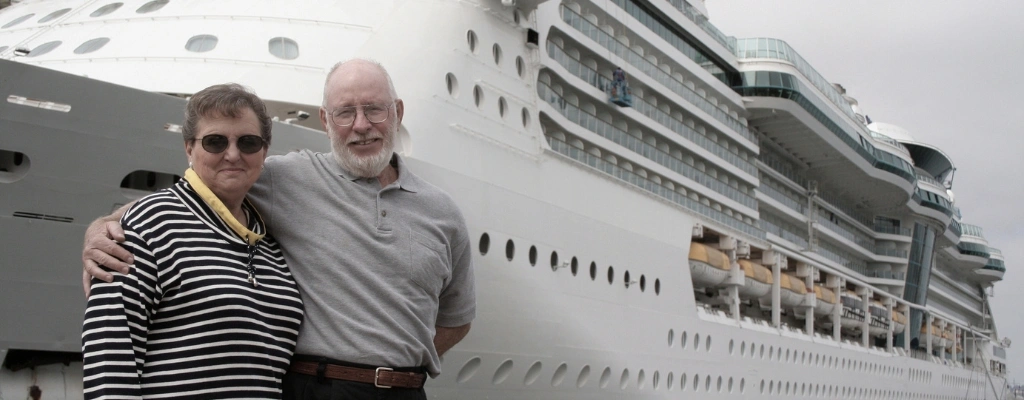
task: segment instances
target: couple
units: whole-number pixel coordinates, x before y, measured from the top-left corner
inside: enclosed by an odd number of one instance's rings
[[[86,398],[118,397],[271,398],[283,398],[365,398],[424,399],[423,381],[439,373],[439,356],[466,336],[475,313],[475,294],[468,233],[462,215],[448,195],[413,175],[393,150],[393,141],[405,110],[385,69],[377,63],[359,59],[337,64],[328,74],[320,116],[332,144],[333,153],[298,152],[266,160],[271,124],[262,101],[236,85],[217,85],[194,95],[188,104],[183,132],[190,167],[184,179],[171,188],[146,197],[116,215],[89,226],[84,254],[86,287],[95,275],[83,328],[84,382]],[[109,238],[126,238],[123,249]],[[123,272],[113,276],[97,264]]]

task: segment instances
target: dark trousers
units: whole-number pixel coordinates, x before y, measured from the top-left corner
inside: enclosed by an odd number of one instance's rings
[[[321,400],[426,400],[426,395],[423,388],[416,389],[398,388],[378,388],[371,384],[326,378],[290,372],[285,375],[283,382],[283,400],[298,400],[302,399]]]

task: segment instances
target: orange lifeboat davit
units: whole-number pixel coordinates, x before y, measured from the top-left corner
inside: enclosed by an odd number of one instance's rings
[[[716,287],[724,283],[728,278],[731,265],[727,256],[720,251],[700,243],[691,243],[689,257],[689,265],[694,286],[697,288]]]

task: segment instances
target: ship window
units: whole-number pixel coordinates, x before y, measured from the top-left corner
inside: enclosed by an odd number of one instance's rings
[[[496,65],[500,65],[500,63],[502,59],[502,50],[499,44],[495,43],[492,48],[492,54]]]
[[[483,93],[482,89],[479,85],[475,85],[474,88],[473,92],[474,102],[477,107],[481,107],[480,106],[483,101]]]
[[[571,272],[573,276],[576,276],[578,272],[578,261],[576,257],[572,257],[571,262]]]
[[[21,179],[26,176],[30,168],[31,164],[30,158],[23,153],[14,151],[0,149],[0,183],[12,183]]]
[[[486,233],[483,233],[479,242],[479,250],[481,254],[482,255],[486,255],[489,249],[490,241],[489,235]]]
[[[199,53],[213,50],[216,46],[218,42],[218,38],[216,36],[208,35],[196,35],[188,40],[185,46],[186,50]]]
[[[27,57],[37,57],[45,54],[51,51],[61,45],[63,43],[60,41],[52,41],[40,45],[31,50]]]
[[[0,29],[5,29],[19,24],[31,18],[36,14],[32,13],[31,13],[15,19],[0,27]]]
[[[111,39],[104,37],[102,38],[95,38],[90,40],[83,43],[74,50],[74,54],[85,54],[93,52],[101,48],[107,44]]]
[[[162,8],[169,3],[169,0],[153,0],[143,5],[136,10],[137,13],[141,14],[154,12]]]
[[[508,260],[508,261],[512,261],[514,256],[515,251],[515,247],[513,242],[510,238],[506,244],[506,256]]]
[[[120,8],[124,4],[120,2],[116,2],[118,3],[113,3],[105,5],[99,8],[90,14],[90,17],[98,17],[110,14]]]
[[[521,112],[522,116],[522,121],[524,128],[529,128],[530,126],[531,118],[528,110],[524,107]]]
[[[660,290],[661,286],[660,283],[660,279],[656,279],[655,282],[655,291],[656,295],[660,295]]]
[[[591,279],[596,281],[597,268],[596,263],[592,262],[589,269]]]
[[[523,78],[525,74],[525,63],[522,57],[521,56],[517,56],[516,61],[516,67],[517,73],[520,78]]]
[[[447,89],[450,95],[454,98],[458,98],[458,83],[457,79],[454,74],[448,73],[446,76],[446,83]]]
[[[46,23],[58,18],[64,15],[70,11],[70,8],[65,8],[51,13],[39,20],[38,23]]]
[[[607,272],[607,279],[609,284],[613,284],[614,280],[614,270],[612,266],[609,266]]]
[[[552,252],[550,256],[550,265],[552,269],[552,270],[557,271],[559,258],[558,257],[557,252],[553,251]]]
[[[467,33],[467,40],[471,54],[476,52],[477,39],[477,36],[473,30],[469,30]]]
[[[499,97],[498,106],[499,104],[499,117],[504,118],[506,113],[507,107],[507,102],[504,97]]]
[[[529,262],[531,266],[535,266],[537,260],[538,254],[537,250],[535,246],[531,246],[528,253]]]
[[[296,59],[299,55],[298,43],[291,39],[283,37],[275,37],[268,42],[269,52],[273,55],[279,58],[289,60]]]

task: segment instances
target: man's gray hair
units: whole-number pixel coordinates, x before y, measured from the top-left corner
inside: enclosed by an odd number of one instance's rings
[[[393,82],[388,72],[381,63],[371,59],[363,58],[353,58],[336,63],[329,71],[325,80],[322,103],[323,107],[327,107],[328,86],[331,78],[336,71],[343,65],[350,62],[364,62],[372,65],[378,68],[385,77],[388,85],[389,94],[393,100],[397,100],[398,98]]]

